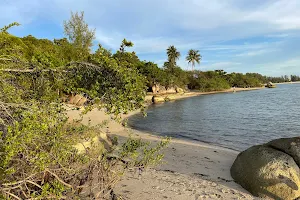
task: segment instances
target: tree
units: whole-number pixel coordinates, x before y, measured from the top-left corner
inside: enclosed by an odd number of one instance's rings
[[[192,64],[192,71],[194,71],[195,63],[201,64],[200,63],[200,59],[201,61],[202,57],[199,52],[199,50],[196,50],[190,49],[187,56],[186,57],[187,62],[188,60],[188,64]]]
[[[169,72],[172,74],[173,74],[177,64],[176,65],[176,61],[179,59],[180,55],[180,52],[178,51],[177,50],[175,46],[173,45],[172,45],[168,47],[167,50],[168,61],[164,63],[164,68]]]
[[[68,37],[71,44],[80,51],[86,52],[90,52],[92,46],[93,41],[95,38],[95,29],[89,29],[89,28],[88,24],[84,21],[84,12],[79,13],[77,12],[75,13],[71,12],[71,17],[68,21],[64,21],[64,34]]]
[[[130,41],[128,41],[124,38],[122,42],[120,48],[120,50],[123,54],[125,51],[125,47],[133,47],[134,44]]]
[[[178,51],[177,50],[175,46],[173,45],[171,45],[167,50],[168,60],[171,65],[176,66],[176,60],[178,60],[180,56],[180,52]]]

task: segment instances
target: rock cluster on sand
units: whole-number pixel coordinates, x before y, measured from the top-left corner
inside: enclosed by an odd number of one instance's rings
[[[252,194],[258,197],[287,200],[294,200],[300,198],[300,168],[299,170],[300,162],[300,140],[299,136],[294,138],[285,138],[274,140],[266,144],[254,146],[240,153],[237,157],[232,166],[230,171],[233,179]]]
[[[183,93],[184,91],[183,89],[178,87],[178,86],[171,87],[167,87],[159,84],[154,84],[151,88],[152,93],[155,94],[168,94]]]
[[[184,90],[183,89],[176,86],[177,87],[168,87],[167,90],[165,86],[158,85],[154,85],[152,88],[152,89],[154,96],[152,96],[152,103],[162,103],[167,101],[171,101],[176,99],[176,94],[183,94],[184,92]]]

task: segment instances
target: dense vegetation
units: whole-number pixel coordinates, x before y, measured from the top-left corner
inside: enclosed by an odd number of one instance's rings
[[[207,72],[194,70],[196,64],[200,64],[202,57],[198,50],[191,49],[186,57],[187,63],[192,66],[192,71],[186,71],[177,65],[177,61],[181,55],[174,45],[167,49],[167,60],[162,68],[150,61],[141,61],[135,52],[126,51],[135,44],[125,39],[121,42],[119,50],[114,53],[106,49],[100,43],[96,50],[92,52],[92,46],[95,34],[95,30],[90,29],[84,21],[84,13],[72,13],[70,20],[64,22],[65,38],[52,40],[44,39],[38,39],[31,35],[22,38],[9,34],[9,29],[20,24],[14,23],[0,29],[0,198],[13,199],[47,199],[80,198],[84,197],[93,198],[105,198],[111,194],[114,185],[122,173],[130,167],[144,167],[148,165],[157,164],[162,158],[161,150],[168,142],[164,140],[155,146],[137,139],[130,138],[118,149],[105,150],[96,148],[80,155],[73,146],[83,138],[91,138],[100,133],[101,127],[87,127],[75,122],[68,122],[65,110],[62,101],[62,96],[78,94],[85,96],[88,100],[86,111],[95,108],[103,109],[117,118],[123,113],[137,109],[142,108],[147,89],[151,88],[155,83],[169,87],[174,86],[205,91],[223,90],[232,87],[256,87],[269,81],[277,82],[290,80],[286,77],[282,78],[265,77],[259,74],[251,73],[244,74],[238,73],[227,74],[224,70],[206,71]],[[291,76],[292,82],[300,79],[296,76]],[[91,190],[91,185],[96,186],[96,190]]]
[[[83,125],[78,121],[68,121],[65,108],[62,102],[62,96],[80,94],[89,99],[86,109],[87,111],[95,107],[102,108],[117,119],[120,114],[143,107],[143,101],[146,89],[146,80],[139,72],[131,60],[136,58],[133,53],[128,53],[123,49],[128,46],[129,42],[123,41],[124,48],[113,55],[108,51],[100,46],[95,52],[91,54],[91,45],[93,41],[94,31],[89,29],[83,18],[83,14],[73,13],[71,19],[65,22],[65,33],[68,38],[58,39],[52,41],[45,39],[37,39],[32,36],[21,38],[8,34],[9,29],[20,24],[14,23],[0,29],[0,199],[104,199],[113,195],[113,187],[123,173],[129,168],[140,168],[159,163],[163,156],[159,151],[168,144],[168,139],[162,141],[155,145],[130,137],[120,146],[107,148],[90,139],[97,137],[102,134],[101,126],[89,127]],[[81,152],[75,146],[85,140],[90,140],[91,147]]]

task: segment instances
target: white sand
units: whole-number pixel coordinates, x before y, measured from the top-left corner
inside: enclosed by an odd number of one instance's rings
[[[115,193],[122,196],[123,199],[142,200],[154,200],[167,199],[182,200],[191,199],[195,200],[200,199],[256,199],[241,187],[233,181],[230,175],[230,168],[238,152],[231,150],[218,147],[203,143],[195,143],[176,139],[172,139],[171,143],[165,151],[165,156],[164,160],[166,163],[154,169],[148,169],[140,175],[134,171],[130,172],[125,176],[122,179],[115,189]],[[146,140],[159,141],[159,137],[126,128],[115,122],[111,121],[104,129],[111,134],[123,137],[127,137],[129,131]],[[89,121],[91,125],[95,125],[111,118],[101,111],[93,110],[84,117],[83,123],[87,124]],[[67,112],[72,120],[79,117],[79,111],[72,111]]]

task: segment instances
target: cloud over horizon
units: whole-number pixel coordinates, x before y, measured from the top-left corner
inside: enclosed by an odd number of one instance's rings
[[[12,29],[12,33],[21,36],[31,34],[40,38],[54,38],[63,37],[63,21],[68,19],[71,11],[84,11],[86,20],[90,26],[96,28],[96,40],[109,49],[117,50],[123,38],[131,39],[135,45],[132,49],[142,59],[151,60],[161,65],[166,58],[165,49],[170,45],[175,45],[182,55],[178,63],[182,68],[187,69],[185,55],[190,48],[199,49],[203,59],[197,69],[210,70],[221,68],[229,72],[255,72],[275,76],[287,74],[295,74],[300,75],[300,35],[300,12],[300,1],[296,0],[254,0],[250,1],[246,0],[212,0],[208,1],[204,0],[120,0],[32,0],[28,1],[18,0],[13,1],[5,0],[0,0],[0,27],[15,21],[21,22],[22,26]]]

